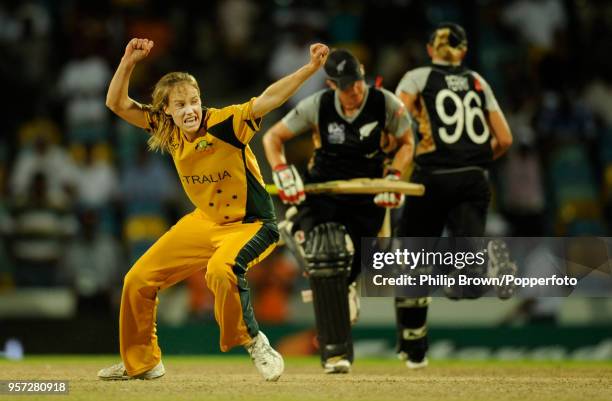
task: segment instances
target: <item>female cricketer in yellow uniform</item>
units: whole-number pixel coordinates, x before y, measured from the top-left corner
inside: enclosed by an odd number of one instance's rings
[[[194,77],[187,73],[175,72],[163,76],[154,87],[151,105],[142,105],[128,97],[129,80],[135,65],[148,55],[154,43],[146,39],[132,39],[126,47],[124,55],[111,81],[107,96],[107,106],[122,119],[149,132],[150,149],[170,153],[185,191],[196,208],[180,220],[153,245],[135,264],[125,277],[120,311],[120,348],[122,363],[101,370],[97,377],[107,380],[123,380],[132,378],[153,379],[165,374],[155,329],[157,292],[185,279],[200,269],[206,269],[205,279],[215,298],[215,317],[220,327],[220,347],[223,352],[237,345],[245,346],[256,367],[266,380],[278,380],[284,369],[282,357],[270,345],[266,337],[259,329],[251,306],[245,273],[247,269],[267,256],[275,246],[278,236],[272,202],[266,191],[258,165],[248,143],[259,128],[262,117],[285,102],[312,75],[325,63],[329,50],[324,44],[311,45],[310,62],[291,74],[270,85],[261,95],[243,104],[217,109],[202,107],[199,87]]]

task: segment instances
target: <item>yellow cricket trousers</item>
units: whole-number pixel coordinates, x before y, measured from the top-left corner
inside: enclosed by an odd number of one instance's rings
[[[158,345],[156,333],[156,308],[158,291],[171,286],[201,269],[206,269],[205,280],[215,298],[214,313],[220,328],[220,347],[223,352],[235,346],[247,344],[259,331],[250,302],[248,284],[245,277],[247,268],[263,259],[273,250],[278,239],[278,231],[275,222],[234,223],[221,225],[208,221],[198,209],[181,219],[167,232],[139,259],[125,276],[120,309],[120,353],[129,376],[138,375],[156,366],[161,358],[161,351]]]

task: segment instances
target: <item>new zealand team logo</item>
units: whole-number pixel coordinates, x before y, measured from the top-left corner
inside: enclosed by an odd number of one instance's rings
[[[328,125],[328,140],[330,144],[341,144],[345,142],[346,137],[344,124],[339,124],[334,122],[329,124]]]
[[[342,74],[347,61],[346,60],[342,60],[336,67],[337,71],[338,74]]]
[[[195,151],[198,152],[206,154],[210,154],[214,152],[213,145],[213,143],[205,139],[202,139],[197,143],[195,147]]]
[[[359,130],[360,134],[360,141],[362,141],[370,136],[374,128],[378,125],[378,121],[375,121],[361,126]]]

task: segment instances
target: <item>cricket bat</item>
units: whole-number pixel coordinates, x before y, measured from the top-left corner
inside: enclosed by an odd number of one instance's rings
[[[375,194],[387,192],[401,193],[406,195],[417,196],[422,196],[425,191],[425,187],[421,184],[412,183],[400,181],[393,181],[380,178],[354,178],[356,179],[331,181],[317,183],[307,184],[303,187],[307,194],[320,194],[324,193],[337,194]],[[278,190],[274,184],[268,184],[265,189],[272,195],[278,195]]]

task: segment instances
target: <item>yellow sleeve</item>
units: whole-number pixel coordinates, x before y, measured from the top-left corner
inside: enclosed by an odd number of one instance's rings
[[[247,102],[239,105],[230,106],[233,108],[233,126],[234,132],[238,140],[244,144],[248,144],[254,135],[261,127],[261,118],[254,119],[252,107],[255,97],[254,97]]]
[[[237,147],[241,148],[248,144],[254,135],[260,128],[261,118],[255,119],[253,115],[252,106],[255,99],[254,97],[250,101],[242,104],[228,106],[221,109],[208,109],[207,120],[207,129],[209,133]]]

